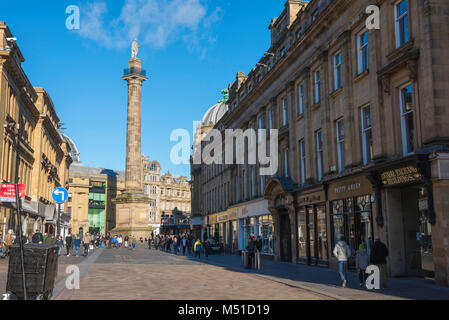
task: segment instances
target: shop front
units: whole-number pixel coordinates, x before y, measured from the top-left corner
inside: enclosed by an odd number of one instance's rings
[[[262,247],[261,254],[272,259],[275,253],[274,242],[274,224],[272,216],[268,208],[268,200],[260,199],[245,203],[245,204],[235,208],[237,213],[238,221],[232,227],[234,234],[238,234],[237,241],[234,241],[234,246],[239,251],[246,250],[250,236],[254,236],[255,238],[260,237],[262,241]]]
[[[329,246],[328,227],[329,229],[327,214],[325,192],[322,187],[309,190],[302,190],[300,194],[296,197],[297,217],[296,216],[297,237],[296,247],[297,253],[297,263],[313,265],[329,266]]]
[[[430,165],[426,155],[415,155],[399,161],[387,164],[377,168],[373,173],[373,177],[377,182],[381,192],[384,206],[383,210],[387,226],[385,236],[390,252],[390,276],[402,276],[435,277],[433,230],[436,222],[433,198]]]
[[[366,174],[363,174],[342,179],[334,182],[330,182],[328,188],[328,196],[330,216],[330,231],[331,237],[329,254],[330,258],[330,267],[334,269],[338,267],[338,262],[332,254],[332,250],[341,238],[348,244],[351,250],[351,256],[348,261],[348,265],[349,269],[355,269],[355,255],[361,244],[367,249],[369,256],[374,240],[374,220],[373,209],[376,199],[374,194],[372,185]]]

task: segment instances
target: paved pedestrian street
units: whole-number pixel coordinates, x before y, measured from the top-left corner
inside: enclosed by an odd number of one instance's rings
[[[244,300],[328,300],[330,297],[270,280],[260,278],[252,274],[231,270],[225,267],[217,266],[196,260],[191,257],[179,256],[154,250],[149,250],[143,246],[137,246],[135,251],[123,248],[117,249],[98,249],[93,252],[88,259],[80,264],[77,257],[61,257],[61,264],[67,266],[72,258],[80,267],[81,273],[80,290],[69,290],[65,288],[65,280],[60,278],[54,292],[54,300],[89,300],[93,299],[108,300],[144,300],[148,299],[173,300],[196,300],[200,299],[227,300],[231,299]],[[88,271],[83,276],[83,267],[89,267]]]
[[[359,287],[356,274],[349,273],[348,288],[340,288],[338,272],[329,269],[263,260],[261,270],[250,270],[242,268],[240,256],[227,255],[211,255],[207,261],[203,256],[200,261],[192,257],[172,254],[150,249],[145,246],[138,244],[135,251],[124,248],[116,249],[101,248],[90,252],[88,257],[59,256],[58,273],[52,299],[61,300],[386,300],[409,299],[449,299],[449,289],[436,286],[429,280],[409,278],[405,279],[389,279],[389,287],[383,290],[371,291]],[[78,265],[80,273],[80,290],[70,290],[66,288],[67,266]],[[8,265],[8,260],[3,258],[0,262],[0,286],[5,293]]]

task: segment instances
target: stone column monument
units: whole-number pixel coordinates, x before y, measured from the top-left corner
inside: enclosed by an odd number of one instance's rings
[[[150,198],[143,193],[142,176],[141,135],[141,91],[142,83],[147,80],[146,73],[141,67],[142,63],[137,57],[138,49],[138,45],[135,39],[132,45],[132,56],[128,63],[129,68],[125,70],[123,78],[128,84],[127,136],[126,161],[126,171],[125,192],[113,200],[116,206],[116,228],[112,229],[110,234],[117,234],[140,237],[148,237],[150,230],[148,226],[149,220],[149,210]]]

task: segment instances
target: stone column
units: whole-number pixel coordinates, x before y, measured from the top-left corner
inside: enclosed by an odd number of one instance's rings
[[[138,58],[132,58],[129,62],[129,68],[123,79],[128,82],[128,100],[127,123],[127,137],[126,160],[126,177],[125,188],[127,193],[143,193],[142,184],[141,143],[141,90],[143,81],[148,80],[143,74],[141,67],[142,63]]]
[[[133,55],[128,64],[129,68],[125,72],[123,78],[128,84],[127,132],[126,165],[126,169],[125,192],[121,195],[113,200],[116,206],[116,226],[110,233],[139,237],[148,237],[151,232],[149,228],[149,210],[150,198],[144,194],[142,184],[142,174],[141,137],[141,93],[142,83],[147,80],[145,73],[141,68],[142,62],[136,57],[137,51],[133,42]]]

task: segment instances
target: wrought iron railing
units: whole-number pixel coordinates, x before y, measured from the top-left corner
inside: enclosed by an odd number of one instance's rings
[[[134,74],[144,76],[146,77],[146,70],[140,68],[136,68],[132,67],[133,68],[124,69],[124,76],[132,75]]]

